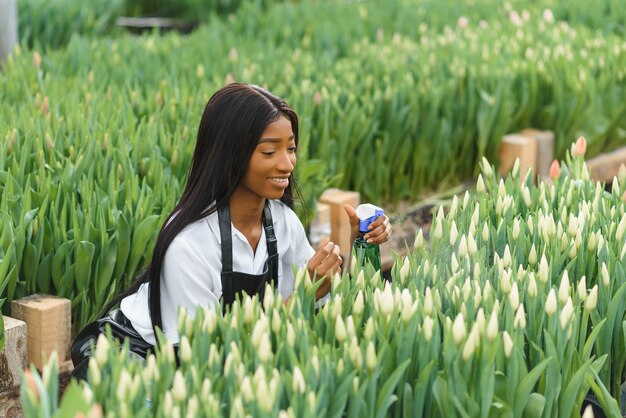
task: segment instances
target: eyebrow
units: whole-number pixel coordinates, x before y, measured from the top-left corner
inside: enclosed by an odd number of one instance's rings
[[[285,139],[290,140],[295,140],[295,136],[293,135],[290,136],[285,138],[263,138],[259,139],[259,143],[272,142],[272,143],[281,142]]]

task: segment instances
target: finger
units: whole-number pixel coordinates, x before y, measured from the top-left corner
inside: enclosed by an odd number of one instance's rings
[[[380,225],[374,229],[365,234],[364,237],[367,240],[371,239],[370,238],[374,239],[378,237],[383,234],[386,230],[387,229],[385,225],[383,224],[384,225]]]
[[[371,224],[370,223],[369,229],[372,230],[379,226],[385,224],[383,223],[388,222],[388,218],[385,215],[377,217]]]
[[[339,246],[335,245],[330,255],[318,266],[317,271],[320,276],[326,275],[331,267],[337,262],[339,258],[340,250]]]
[[[331,253],[334,247],[334,244],[326,238],[322,243],[316,252],[313,256],[308,263],[308,269],[316,269]]]
[[[354,208],[350,205],[345,203],[344,208],[346,212],[352,225],[358,225],[359,219],[356,213]]]

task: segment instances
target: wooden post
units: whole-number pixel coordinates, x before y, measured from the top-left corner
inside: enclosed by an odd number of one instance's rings
[[[27,327],[25,322],[9,317],[3,316],[5,331],[5,343],[3,348],[0,352],[0,417],[8,417],[21,416],[22,412],[19,395],[19,391],[21,382],[21,371],[27,367]]]
[[[36,294],[12,302],[12,316],[26,322],[28,329],[28,361],[34,363],[37,368],[41,370],[46,363],[51,353],[56,349],[60,364],[69,358],[71,323],[71,305],[70,300],[50,295],[40,295]]]
[[[518,158],[520,162],[520,178],[523,180],[528,170],[531,169],[533,173],[537,174],[537,140],[518,134],[504,135],[499,151],[499,155],[500,165],[498,171],[500,175],[504,176],[508,174],[512,168]]]
[[[620,166],[626,164],[626,147],[622,147],[612,152],[600,155],[586,162],[591,178],[596,182],[608,183],[613,181],[613,177],[618,176]]]
[[[344,204],[349,204],[355,208],[359,205],[360,197],[359,192],[349,191],[345,191],[338,189],[327,189],[320,198],[320,202],[327,204],[330,208],[331,226],[331,240],[336,244],[340,246],[342,259],[347,260],[351,250],[351,244],[350,237],[351,229],[348,217],[344,209]]]
[[[18,42],[18,27],[17,0],[0,0],[0,62],[4,61],[8,55],[12,53]]]
[[[537,143],[536,168],[535,176],[538,175],[542,178],[546,178],[549,177],[549,169],[554,157],[554,146],[555,136],[552,131],[542,131],[535,129],[525,129],[520,133],[523,135],[534,139]]]

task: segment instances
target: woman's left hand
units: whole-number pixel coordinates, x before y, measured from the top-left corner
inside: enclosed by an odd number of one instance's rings
[[[381,244],[389,240],[391,233],[391,226],[387,215],[383,215],[378,217],[375,221],[370,224],[369,228],[369,232],[366,233],[364,237],[368,243]],[[349,217],[351,228],[351,239],[353,240],[360,235],[359,228],[359,219],[354,208],[347,203],[344,208]]]

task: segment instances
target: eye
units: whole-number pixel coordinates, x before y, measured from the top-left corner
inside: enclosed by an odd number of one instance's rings
[[[264,155],[269,157],[270,156],[274,155],[274,154],[273,150],[272,152],[260,152]]]
[[[295,153],[297,149],[297,147],[296,146],[292,146],[287,149],[291,152],[294,152]]]

